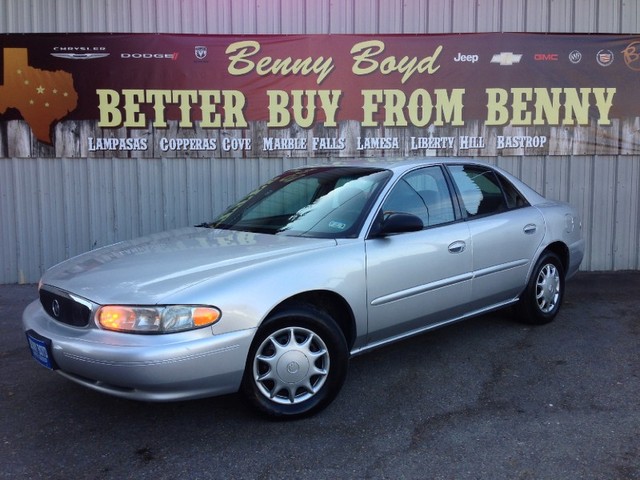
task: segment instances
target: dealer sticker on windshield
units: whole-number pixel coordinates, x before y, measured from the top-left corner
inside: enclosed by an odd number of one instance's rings
[[[32,356],[40,364],[49,369],[55,369],[55,364],[51,352],[51,340],[41,336],[32,330],[28,330],[26,334]]]

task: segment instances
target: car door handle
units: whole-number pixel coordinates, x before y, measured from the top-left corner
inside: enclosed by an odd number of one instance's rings
[[[534,234],[537,230],[537,225],[533,224],[528,224],[523,228],[523,232],[528,235],[530,235]]]
[[[456,241],[452,243],[448,246],[448,248],[449,252],[453,254],[461,253],[464,251],[466,247],[466,243],[463,241]]]

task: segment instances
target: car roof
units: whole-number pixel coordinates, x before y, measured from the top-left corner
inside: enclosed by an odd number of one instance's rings
[[[329,166],[350,167],[360,167],[379,168],[391,170],[395,173],[403,173],[416,167],[445,164],[469,164],[487,166],[496,168],[487,163],[467,158],[459,157],[422,157],[420,158],[414,158],[382,159],[378,158],[366,159],[360,159],[353,161],[332,162]]]
[[[387,169],[393,172],[394,176],[400,176],[409,171],[418,167],[434,165],[475,165],[492,169],[505,177],[519,189],[531,204],[536,204],[546,201],[545,197],[541,195],[532,188],[510,173],[496,166],[480,160],[462,157],[430,157],[408,158],[404,157],[395,159],[391,158],[385,159],[376,158],[368,159],[360,159],[353,161],[331,162],[330,164],[316,165],[311,165],[299,168],[328,167],[361,167]]]

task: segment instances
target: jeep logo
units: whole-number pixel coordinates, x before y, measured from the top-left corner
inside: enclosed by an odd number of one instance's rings
[[[466,55],[459,52],[455,58],[454,59],[455,62],[466,62],[475,63],[479,61],[479,55],[474,54],[470,55]]]

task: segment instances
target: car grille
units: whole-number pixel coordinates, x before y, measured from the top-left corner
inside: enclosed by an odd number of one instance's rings
[[[81,327],[87,326],[90,320],[91,310],[88,306],[73,299],[68,293],[57,290],[54,291],[46,287],[42,287],[39,292],[40,302],[47,313],[54,319],[64,324]]]

